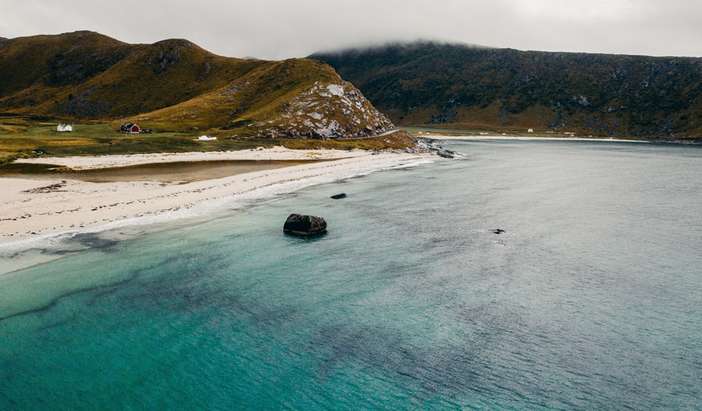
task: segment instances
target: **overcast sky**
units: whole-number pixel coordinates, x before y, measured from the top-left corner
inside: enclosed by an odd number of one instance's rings
[[[536,50],[597,52],[656,55],[702,56],[702,0],[346,0],[58,0],[0,0],[0,36],[13,37],[45,33],[58,33],[83,29],[97,31],[128,42],[153,42],[167,38],[186,38],[218,54],[243,57],[282,58],[307,55],[320,50],[401,40],[428,39],[461,42],[489,46]]]

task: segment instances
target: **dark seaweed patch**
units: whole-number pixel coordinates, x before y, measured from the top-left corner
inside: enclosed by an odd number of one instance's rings
[[[54,298],[44,305],[30,309],[25,310],[0,317],[0,323],[10,319],[32,314],[38,314],[46,312],[50,310],[57,305],[63,300],[75,296],[90,293],[95,293],[104,295],[137,279],[144,273],[149,271],[162,265],[167,264],[171,261],[178,258],[172,257],[149,267],[132,271],[128,277],[110,284],[87,287],[75,289],[60,295]]]
[[[81,245],[88,248],[92,249],[107,250],[113,249],[119,242],[119,241],[102,237],[96,233],[80,233],[73,236],[72,239],[77,242]]]

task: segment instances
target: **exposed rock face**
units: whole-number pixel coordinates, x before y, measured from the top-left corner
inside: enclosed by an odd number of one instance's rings
[[[158,47],[158,51],[155,51],[148,59],[148,63],[155,74],[160,74],[169,69],[169,67],[175,66],[182,60],[182,54],[186,54],[188,49],[192,49],[198,47],[186,40],[171,39],[173,40],[166,40],[155,43],[153,47]]]
[[[320,235],[326,233],[327,225],[326,221],[323,218],[309,215],[291,214],[285,222],[283,231],[286,234],[306,237]]]
[[[437,151],[437,155],[444,158],[453,159],[455,156],[454,152],[453,152],[449,150],[441,149]]]
[[[353,138],[374,136],[396,128],[390,120],[376,109],[372,105],[351,83],[343,81],[337,83],[315,82],[310,88],[296,96],[285,107],[279,117],[270,124],[270,128],[277,129],[279,134],[294,137],[325,138]]]
[[[464,157],[460,153],[447,149],[438,144],[434,141],[425,139],[419,139],[414,149],[414,152],[425,152],[434,153],[439,156],[444,158],[451,159]],[[411,150],[408,152],[412,152]]]

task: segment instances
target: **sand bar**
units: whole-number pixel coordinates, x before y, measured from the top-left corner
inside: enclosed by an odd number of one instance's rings
[[[6,177],[40,179],[67,179],[91,182],[115,182],[146,181],[172,183],[183,183],[228,177],[233,175],[313,163],[317,161],[332,161],[330,160],[228,160],[218,161],[183,161],[163,163],[142,164],[120,167],[73,170],[63,169],[55,170],[53,166],[41,164],[12,164],[0,166],[0,177]]]
[[[230,208],[244,202],[291,192],[304,187],[338,180],[379,170],[431,161],[436,157],[426,154],[391,153],[387,152],[375,154],[365,151],[303,150],[270,149],[264,150],[218,153],[188,153],[176,155],[154,155],[47,158],[47,164],[55,164],[59,159],[61,165],[86,168],[114,167],[164,161],[184,161],[186,157],[198,161],[230,159],[272,159],[281,160],[339,158],[333,161],[323,161],[234,175],[229,177],[178,184],[168,184],[146,181],[112,182],[97,183],[66,179],[43,180],[19,178],[0,178],[3,195],[0,199],[0,249],[19,249],[31,247],[48,238],[72,233],[101,231],[126,225],[159,222],[177,218],[203,216],[217,209]]]
[[[293,150],[282,147],[273,147],[271,148],[234,151],[207,152],[165,153],[118,155],[61,157],[46,157],[16,160],[15,163],[24,164],[47,164],[68,167],[74,170],[83,170],[133,166],[145,164],[172,163],[177,162],[216,161],[251,160],[275,161],[280,160],[325,160],[368,156],[368,151],[358,150],[347,151],[341,150]]]

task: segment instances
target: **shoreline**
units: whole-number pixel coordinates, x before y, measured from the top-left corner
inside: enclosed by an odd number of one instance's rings
[[[563,141],[567,142],[571,141],[590,142],[601,142],[624,143],[637,143],[650,144],[653,142],[646,140],[627,139],[613,138],[599,138],[577,137],[567,137],[521,136],[483,135],[475,136],[471,135],[461,136],[450,135],[428,134],[422,134],[417,137],[433,140],[489,140],[522,141]]]
[[[43,157],[14,160],[13,164],[28,164],[51,165],[71,168],[76,171],[92,170],[104,168],[113,168],[179,162],[235,161],[239,160],[248,161],[280,161],[303,160],[331,160],[364,156],[370,153],[363,150],[336,150],[330,149],[308,150],[295,150],[277,146],[278,147],[231,151],[164,153],[132,154],[85,156]]]
[[[145,181],[167,183],[185,183],[222,178],[251,172],[268,170],[331,160],[213,160],[209,161],[183,161],[133,165],[120,167],[102,168],[96,168],[77,170],[59,166],[58,169],[51,165],[37,164],[11,164],[0,167],[0,178],[6,178],[32,179],[39,180],[75,180],[98,183],[103,182],[124,182]]]
[[[6,194],[0,202],[0,256],[9,254],[13,255],[32,249],[44,249],[49,244],[84,233],[98,233],[128,226],[142,226],[211,215],[223,210],[239,208],[251,203],[290,193],[310,186],[328,183],[383,170],[417,165],[430,162],[436,158],[432,155],[388,152],[374,153],[361,151],[341,152],[337,150],[303,150],[271,149],[257,151],[182,154],[194,156],[199,161],[219,159],[223,156],[245,157],[254,154],[255,158],[274,156],[279,160],[318,159],[330,160],[232,175],[227,177],[195,181],[183,184],[167,184],[147,181],[107,182],[95,183],[77,180],[37,179],[2,177],[0,181]],[[88,167],[111,167],[136,161],[147,164],[150,156],[162,162],[173,161],[173,155],[151,155],[87,157],[62,158],[65,165],[81,164]],[[285,158],[283,151],[287,152],[289,158]],[[36,160],[57,160],[49,158]]]

